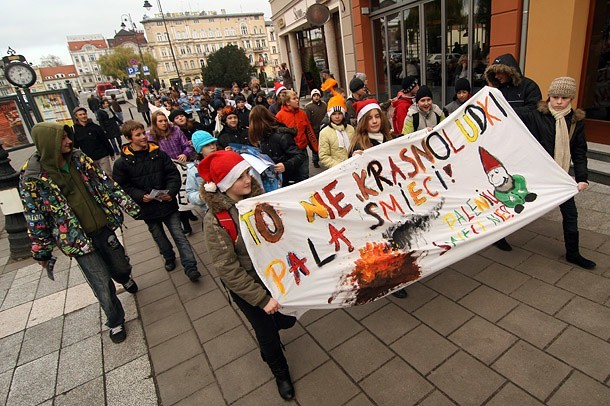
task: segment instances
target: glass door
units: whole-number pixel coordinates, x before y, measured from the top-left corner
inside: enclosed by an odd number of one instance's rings
[[[431,89],[433,96],[433,102],[439,106],[443,106],[443,96],[442,87],[445,68],[446,54],[444,47],[444,36],[441,35],[442,29],[441,0],[434,0],[423,5],[424,10],[420,23],[424,30],[424,43],[425,57],[424,61],[425,65],[425,80],[422,81]]]

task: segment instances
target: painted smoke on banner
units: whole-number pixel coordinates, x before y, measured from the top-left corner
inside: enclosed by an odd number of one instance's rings
[[[484,248],[529,223],[577,193],[576,183],[547,154],[525,127],[498,90],[486,87],[430,132],[424,130],[372,148],[340,165],[296,185],[238,203],[241,234],[260,277],[287,313],[299,313],[304,309],[349,306],[367,303],[408,285]]]

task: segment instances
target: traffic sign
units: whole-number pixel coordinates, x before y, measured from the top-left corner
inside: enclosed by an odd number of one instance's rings
[[[138,63],[138,60],[134,58],[130,59],[130,65],[133,65],[131,66],[136,65],[137,67]]]
[[[135,69],[134,67],[127,67],[126,70],[130,78],[131,77],[135,77],[135,75],[139,73],[139,70],[136,65]]]
[[[147,65],[143,65],[142,67],[142,71],[144,75],[149,75],[150,73],[149,67]]]

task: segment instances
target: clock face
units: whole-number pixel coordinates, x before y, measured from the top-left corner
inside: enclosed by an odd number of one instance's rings
[[[16,86],[23,87],[29,87],[33,85],[36,80],[36,76],[35,72],[32,67],[25,63],[21,62],[13,62],[5,65],[5,76],[8,81],[12,84]]]

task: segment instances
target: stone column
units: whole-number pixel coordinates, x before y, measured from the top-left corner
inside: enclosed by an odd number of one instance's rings
[[[293,83],[295,92],[299,95],[300,88],[301,84],[301,78],[303,73],[301,60],[296,34],[295,32],[289,32],[289,43],[291,60],[290,63],[290,68],[293,78]]]
[[[328,59],[328,67],[330,71],[339,82],[341,75],[340,68],[339,57],[336,44],[336,40],[335,29],[332,16],[324,25],[324,29],[325,43]],[[339,86],[344,88],[348,85],[344,83],[339,83]]]

